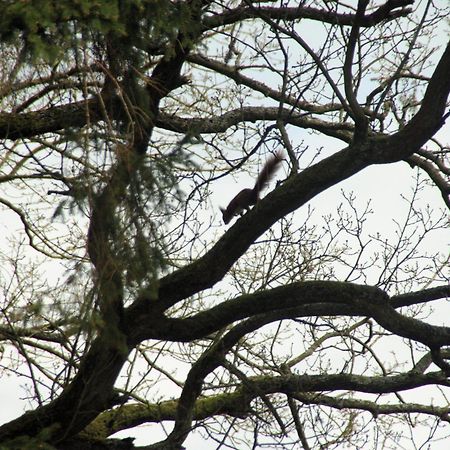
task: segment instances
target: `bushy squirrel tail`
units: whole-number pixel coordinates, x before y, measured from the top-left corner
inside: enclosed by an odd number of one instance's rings
[[[268,159],[262,169],[258,176],[257,180],[254,186],[253,191],[257,197],[261,191],[266,187],[271,180],[283,159],[282,151],[278,151]]]
[[[258,176],[256,183],[252,189],[249,188],[243,189],[231,200],[226,209],[220,207],[224,223],[228,224],[233,217],[237,215],[242,214],[245,210],[249,210],[251,206],[256,204],[259,198],[259,195],[261,191],[270,181],[283,159],[282,152],[278,151],[268,159]]]

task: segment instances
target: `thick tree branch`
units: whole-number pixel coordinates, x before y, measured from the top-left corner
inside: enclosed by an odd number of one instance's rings
[[[399,131],[393,135],[388,137],[379,137],[374,139],[375,146],[372,150],[373,163],[388,163],[407,158],[420,150],[423,145],[444,125],[444,120],[450,88],[450,41],[439,61],[429,82],[419,110],[415,116]]]
[[[345,390],[351,382],[353,391],[368,392],[380,394],[406,390],[416,387],[432,384],[448,385],[448,380],[440,371],[426,375],[414,376],[414,387],[408,379],[408,373],[388,377],[382,376],[367,377],[361,376],[351,376],[344,374],[329,375],[327,380],[319,381],[324,376],[289,375],[291,388],[283,389],[285,393],[305,404],[316,404],[328,406],[339,409],[346,408],[353,408],[368,411],[374,415],[396,413],[422,413],[440,417],[446,417],[449,422],[450,408],[407,403],[408,404],[388,404],[384,405],[377,402],[333,397],[320,394],[321,390]],[[197,399],[193,411],[193,420],[201,420],[215,416],[226,415],[239,418],[246,418],[251,412],[251,402],[262,394],[266,395],[271,394],[281,393],[281,389],[276,392],[271,385],[271,379],[274,385],[279,385],[284,377],[263,377],[247,377],[248,383],[237,388],[234,392],[216,395]],[[160,403],[144,405],[140,404],[129,404],[103,413],[89,426],[82,432],[81,436],[90,436],[103,439],[119,431],[146,423],[158,423],[162,421],[175,421],[178,400],[169,400]],[[298,383],[292,382],[293,377]],[[309,389],[303,389],[306,384]]]
[[[284,318],[286,310],[294,308],[300,313],[302,306],[325,304],[329,307],[335,304],[353,306],[352,299],[356,297],[367,296],[386,296],[385,292],[373,287],[341,282],[325,281],[310,281],[295,283],[238,297],[184,319],[171,319],[150,314],[145,320],[138,321],[144,325],[135,327],[131,335],[137,342],[146,339],[163,339],[187,342],[197,338],[204,337],[234,322],[251,317],[258,314],[274,313],[279,310]],[[274,320],[274,316],[267,315],[269,321]],[[353,311],[363,313],[363,309],[359,308]]]
[[[12,113],[0,113],[0,137],[13,140],[53,132],[57,132],[65,128],[78,127],[85,125],[87,115],[92,124],[105,119],[101,106],[102,101],[92,99],[86,102],[79,102],[58,107],[52,107],[45,110],[18,114]],[[245,122],[253,122],[266,120],[274,121],[280,118],[278,107],[271,107],[247,106],[235,110],[231,110],[221,115],[206,118],[202,117],[191,117],[185,118],[167,114],[161,111],[153,121],[153,125],[160,128],[181,133],[193,132],[200,133],[219,133],[227,130],[234,125]],[[281,119],[285,122],[303,128],[316,130],[333,137],[349,142],[354,128],[352,123],[335,123],[313,118],[306,115],[293,113],[290,109],[283,109]],[[334,105],[329,107],[316,108],[318,113],[337,110]],[[115,103],[118,110],[121,104],[120,99],[116,98],[110,104]],[[304,109],[309,112],[310,108],[305,104]]]
[[[51,433],[54,441],[62,440],[80,431],[95,418],[98,413],[106,408],[110,407],[112,395],[112,387],[128,355],[114,347],[111,347],[111,342],[100,337],[92,345],[88,353],[84,356],[78,372],[73,381],[67,386],[59,397],[46,405],[29,412],[18,418],[5,424],[0,427],[0,442],[4,442],[9,439],[22,434],[34,437],[47,427],[52,427]]]
[[[450,295],[450,287],[442,286],[388,298],[385,292],[375,287],[328,281],[302,282],[241,296],[200,312],[195,295],[219,282],[241,256],[277,221],[294,212],[324,191],[372,165],[406,160],[422,166],[445,195],[450,189],[441,175],[443,165],[420,152],[421,146],[434,135],[448,116],[447,105],[450,88],[450,43],[435,69],[418,112],[398,133],[390,136],[366,133],[363,126],[369,111],[360,107],[353,89],[351,66],[359,36],[359,28],[408,14],[410,9],[395,10],[413,3],[409,0],[389,0],[368,15],[361,6],[356,16],[310,8],[263,8],[239,6],[222,13],[217,3],[211,10],[220,12],[201,21],[200,13],[207,0],[181,3],[193,8],[192,35],[189,20],[180,20],[188,36],[180,32],[163,57],[149,59],[153,71],[142,91],[125,90],[122,98],[112,92],[89,100],[27,113],[0,113],[0,137],[13,140],[90,125],[113,118],[123,124],[124,105],[137,112],[126,120],[129,160],[119,159],[109,172],[103,170],[100,187],[93,186],[91,219],[88,240],[88,252],[95,270],[95,290],[101,300],[103,325],[89,330],[97,336],[79,362],[73,358],[69,361],[78,370],[56,400],[0,427],[0,442],[23,435],[48,437],[49,442],[63,442],[92,423],[85,431],[89,435],[98,426],[102,437],[143,420],[175,420],[175,427],[167,442],[160,443],[160,447],[180,446],[192,427],[192,421],[221,413],[243,418],[251,412],[250,403],[255,398],[272,394],[297,395],[298,400],[307,401],[309,393],[337,389],[381,394],[428,385],[449,386],[449,365],[450,328],[434,326],[399,313],[396,308],[444,298]],[[132,303],[136,290],[135,280],[127,280],[119,246],[115,247],[113,218],[119,220],[124,195],[129,192],[130,179],[140,169],[154,127],[184,133],[218,133],[240,123],[266,120],[315,130],[341,140],[348,145],[284,181],[225,232],[215,244],[193,263],[174,271],[141,291],[137,299]],[[223,358],[247,334],[275,320],[334,315],[373,318],[389,333],[430,347],[430,353],[417,362],[409,372],[393,376],[366,377],[359,375],[337,374],[264,376],[249,378],[233,393],[201,398],[203,380],[219,366],[227,367]],[[289,97],[261,83],[253,81],[223,64],[195,55],[190,62],[209,68],[293,108],[243,107],[212,118],[181,118],[159,112],[161,100],[187,80],[180,73],[191,47],[198,42],[198,25],[203,23],[203,30],[258,17],[285,33],[306,48],[335,91],[319,91],[323,86],[312,69],[307,85],[315,99],[325,99],[326,105],[318,106]],[[145,339],[187,342],[197,338],[211,339],[212,345],[192,366],[179,400],[133,410],[135,416],[119,416],[128,410],[125,405],[94,420],[100,412],[118,404],[113,387],[132,349]],[[342,79],[334,71],[334,42],[317,53],[295,34],[293,23],[281,28],[284,19],[294,21],[309,14],[316,20],[352,27],[346,62],[344,82],[347,100],[341,95]],[[336,408],[346,407],[371,411],[373,415],[393,412],[411,412],[406,409],[319,395],[309,401]],[[345,122],[331,123],[313,118],[312,114],[322,113],[332,121],[348,101],[357,126]],[[442,415],[448,420],[448,409],[427,408],[412,404],[411,408],[426,414]],[[0,333],[11,340],[34,330],[4,329]],[[13,170],[26,170],[14,148],[9,153]],[[55,165],[50,143],[49,154],[32,162],[47,167]],[[35,338],[64,343],[64,335],[53,337],[45,328]],[[169,317],[178,301],[187,307],[179,313],[192,315],[182,319]],[[184,250],[190,230],[169,257],[174,262]],[[133,104],[133,94],[146,93],[144,110]],[[103,305],[111,306],[117,316],[117,323],[104,313]],[[121,340],[111,339],[110,329],[117,326]],[[61,170],[72,170],[61,153]],[[425,374],[433,362],[442,371]],[[122,311],[122,298],[130,298],[130,307]],[[120,84],[128,68],[115,73]],[[338,95],[343,105],[335,105],[330,96]],[[77,356],[81,337],[71,348]],[[143,207],[146,213],[153,203],[151,198]],[[277,370],[277,366],[266,361],[268,370]],[[221,329],[231,326],[231,330],[222,337]],[[277,69],[268,58],[266,68]],[[355,356],[349,348],[347,364]],[[308,114],[291,113],[296,107]],[[109,160],[98,157],[98,162],[110,164]],[[26,79],[25,69],[16,79]],[[128,59],[116,60],[118,68]],[[158,368],[148,357],[150,369]],[[185,111],[184,97],[178,104]],[[183,169],[177,168],[174,173],[175,179]],[[30,105],[38,96],[21,104]],[[265,57],[258,46],[258,57]],[[121,134],[125,127],[114,130]],[[177,99],[170,99],[171,108]],[[61,174],[54,178],[64,181]],[[107,137],[112,142],[116,134]]]
[[[353,145],[340,151],[291,177],[274,191],[268,194],[255,208],[238,220],[216,244],[203,256],[193,263],[161,279],[159,285],[159,299],[151,308],[154,313],[154,307],[162,311],[179,301],[213,285],[220,279],[255,240],[279,219],[292,212],[329,187],[337,184],[372,164],[393,162],[405,159],[419,149],[443,124],[442,120],[450,87],[450,44],[443,55],[436,68],[424,97],[423,104],[416,116],[399,132],[391,136],[371,138],[364,146]],[[144,292],[129,310],[133,318],[149,309],[150,302]]]
[[[387,330],[395,334],[412,339],[434,348],[450,344],[450,328],[434,326],[398,313],[394,308],[416,303],[424,299],[441,298],[448,293],[448,287],[435,288],[425,291],[402,296],[396,296],[391,303],[386,294],[375,287],[328,281],[309,281],[296,283],[242,296],[228,301],[186,319],[169,319],[152,313],[140,322],[145,325],[136,327],[130,334],[130,339],[138,341],[152,338],[187,342],[193,339],[203,337],[239,320],[254,316],[255,314],[264,315],[267,322],[290,317],[306,316],[311,313],[310,307],[326,304],[331,313],[322,315],[334,315],[333,305],[340,305],[343,313],[372,317]]]
[[[85,125],[87,116],[93,124],[94,123],[105,118],[101,107],[101,103],[96,97],[86,101],[85,100],[60,106],[52,107],[42,110],[17,114],[18,113],[0,113],[0,138],[14,140],[27,138],[51,132],[56,132],[66,128],[77,127],[81,127]]]
[[[377,394],[384,394],[432,384],[436,384],[444,386],[450,386],[450,382],[447,376],[440,371],[426,374],[415,377],[411,377],[408,373],[394,376],[377,376],[373,377],[358,375],[343,374],[300,375],[292,374],[278,377],[264,376],[255,377],[251,380],[255,385],[255,389],[246,387],[242,389],[246,391],[264,392],[265,394],[274,393],[278,393],[291,394],[297,391],[304,392],[346,390]]]

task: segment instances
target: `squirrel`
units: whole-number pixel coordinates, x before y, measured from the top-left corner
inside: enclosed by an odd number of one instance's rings
[[[283,159],[282,153],[278,151],[268,159],[259,174],[255,184],[252,189],[247,188],[242,190],[231,200],[226,209],[220,207],[224,223],[228,224],[233,217],[238,215],[242,215],[245,210],[249,211],[251,205],[255,205],[259,199],[259,194],[268,184],[278,168]]]

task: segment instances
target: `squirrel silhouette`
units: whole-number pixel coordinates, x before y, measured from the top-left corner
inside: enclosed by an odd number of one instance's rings
[[[248,188],[241,190],[230,202],[226,208],[220,208],[224,223],[228,224],[234,216],[241,215],[246,209],[246,211],[250,210],[250,206],[255,205],[259,199],[259,194],[269,183],[283,159],[282,154],[279,150],[267,160],[258,176],[255,184],[252,189]]]

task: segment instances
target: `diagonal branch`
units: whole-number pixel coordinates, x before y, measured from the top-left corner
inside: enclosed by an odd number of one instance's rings
[[[289,178],[285,183],[269,194],[252,210],[235,223],[227,232],[208,252],[193,263],[161,279],[159,285],[159,300],[155,306],[162,311],[179,301],[214,285],[259,236],[269,229],[276,221],[299,208],[321,192],[359,172],[363,169],[373,164],[394,162],[402,160],[414,153],[442,127],[446,104],[450,89],[450,43],[436,67],[425,94],[420,110],[402,130],[391,136],[375,136],[363,145],[354,144],[309,167],[302,172]],[[144,291],[140,297],[132,306],[133,314],[142,309],[144,313],[148,307],[148,302]]]
[[[413,118],[399,131],[393,135],[388,137],[380,137],[375,140],[375,147],[373,151],[374,162],[381,163],[387,163],[406,159],[414,153],[417,153],[426,142],[444,125],[446,117],[447,100],[450,92],[450,40],[445,50],[439,61],[429,82],[419,110]]]

